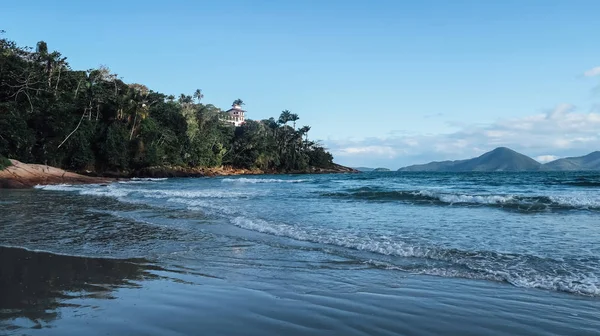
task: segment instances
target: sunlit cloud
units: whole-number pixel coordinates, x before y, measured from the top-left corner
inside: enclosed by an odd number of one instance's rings
[[[549,162],[554,161],[560,158],[559,156],[553,155],[539,155],[541,156],[536,156],[534,159],[537,161],[541,163],[545,163]]]
[[[592,77],[600,75],[600,66],[598,66],[590,69],[584,72],[584,76],[588,77]]]

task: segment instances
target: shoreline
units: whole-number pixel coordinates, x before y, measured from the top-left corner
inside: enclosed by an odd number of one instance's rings
[[[120,180],[114,178],[86,176],[50,166],[38,164],[28,164],[15,160],[10,160],[12,165],[0,171],[0,189],[27,189],[35,187],[37,185],[70,184],[102,184],[111,183]]]
[[[29,164],[10,159],[12,165],[0,171],[0,189],[29,189],[39,185],[74,184],[107,184],[119,181],[128,180],[132,178],[190,178],[224,176],[251,175],[315,174],[356,173],[361,173],[354,169],[335,164],[332,168],[310,168],[304,171],[281,172],[244,169],[229,167],[201,168],[169,167],[150,167],[127,173],[119,172],[105,172],[101,174],[89,171],[77,172],[71,172],[58,168],[41,164]]]

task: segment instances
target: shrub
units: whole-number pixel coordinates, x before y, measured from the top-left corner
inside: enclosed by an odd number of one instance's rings
[[[0,170],[3,170],[8,167],[12,165],[11,161],[7,158],[1,155],[0,156]]]

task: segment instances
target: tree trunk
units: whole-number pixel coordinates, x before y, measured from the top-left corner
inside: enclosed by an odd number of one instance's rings
[[[55,97],[58,91],[58,89],[61,73],[62,67],[59,66],[59,70],[57,80],[55,87],[55,93],[54,91]]]
[[[129,141],[130,140],[131,142],[134,133],[136,121],[137,119],[137,111],[135,114],[133,123],[131,132],[130,137]]]
[[[74,130],[61,142],[57,148],[58,149],[75,133],[80,126],[84,117],[86,113],[86,109],[84,109],[84,112],[81,117],[79,122]]]
[[[80,88],[81,80],[79,80],[78,83],[75,93],[75,98],[77,98],[79,89]]]

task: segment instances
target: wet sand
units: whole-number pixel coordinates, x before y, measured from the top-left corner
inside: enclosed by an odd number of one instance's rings
[[[0,332],[10,335],[413,335],[596,335],[600,327],[600,301],[596,298],[514,287],[507,284],[484,281],[398,274],[390,287],[390,273],[377,269],[354,271],[330,270],[290,272],[286,277],[263,282],[248,281],[244,276],[221,279],[204,275],[201,271],[181,268],[166,269],[141,259],[125,260],[77,257],[2,247],[0,253]],[[240,274],[253,271],[249,265]]]

